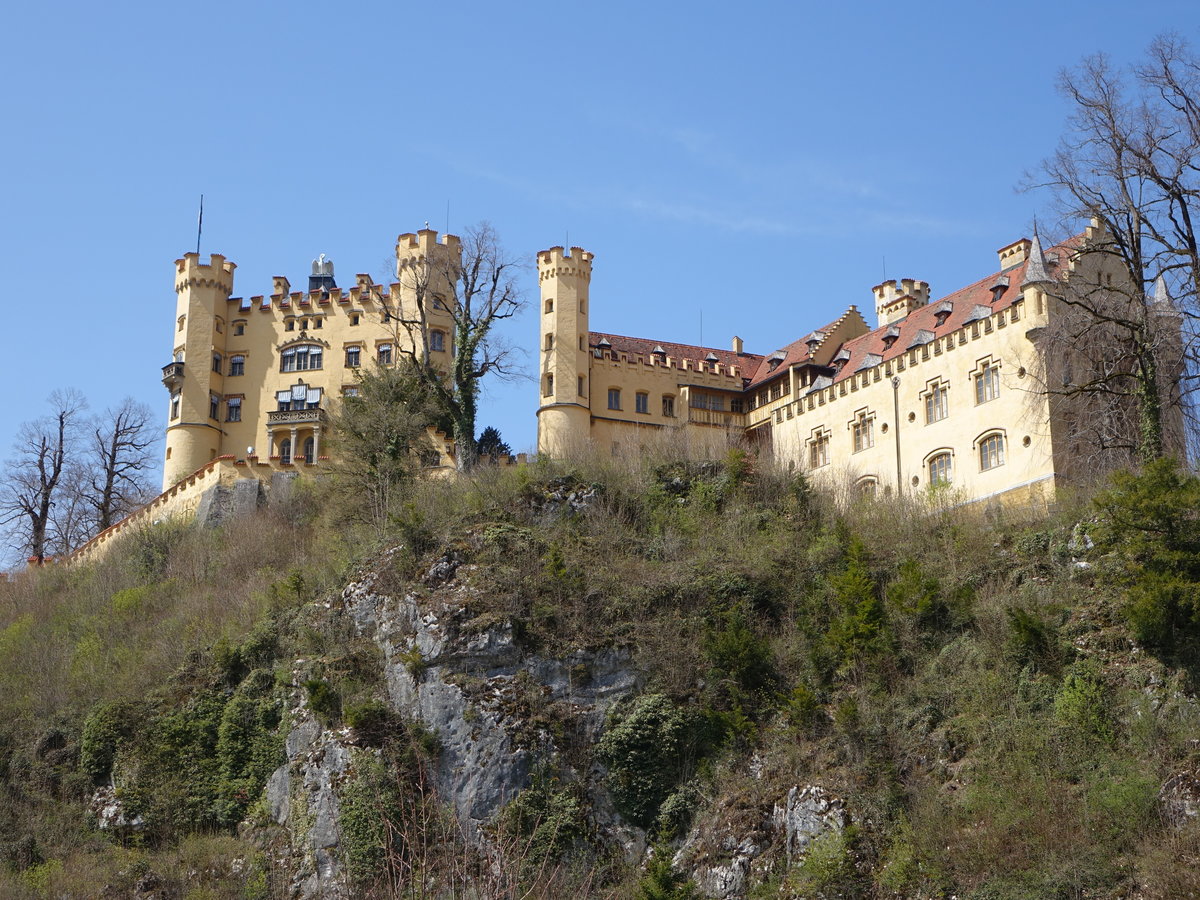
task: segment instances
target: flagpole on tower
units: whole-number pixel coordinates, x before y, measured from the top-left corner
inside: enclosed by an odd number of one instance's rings
[[[199,213],[198,220],[196,253],[199,257],[202,230],[203,214],[203,194],[200,195]]]

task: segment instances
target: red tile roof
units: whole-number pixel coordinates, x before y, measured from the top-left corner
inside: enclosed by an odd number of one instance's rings
[[[798,340],[788,344],[774,353],[761,357],[762,363],[751,377],[750,387],[756,387],[761,384],[787,372],[790,367],[797,364],[813,361],[813,357],[820,351],[835,329],[850,312],[851,307],[837,319],[825,326],[807,334]],[[772,366],[769,362],[780,352],[785,355],[778,365]],[[807,342],[814,337],[819,339],[811,349]]]
[[[835,383],[853,375],[871,354],[878,358],[867,365],[894,359],[910,349],[922,331],[932,334],[933,339],[939,339],[958,330],[974,318],[976,307],[984,307],[992,313],[1007,309],[1021,296],[1027,261],[994,273],[968,286],[916,309],[905,318],[848,341],[842,346],[849,354],[849,358],[834,377]],[[1065,244],[1046,251],[1047,262],[1066,256]],[[937,324],[939,310],[949,303],[952,309],[941,325]],[[896,339],[887,347],[884,338],[891,328],[899,331]],[[1001,291],[993,292],[992,288],[1003,277],[1008,278],[1008,285]],[[1051,270],[1052,274],[1063,269],[1061,264]]]
[[[760,354],[744,353],[740,354],[730,350],[624,336],[593,331],[589,333],[589,347],[594,349],[602,339],[608,341],[613,351],[634,356],[650,357],[657,348],[661,348],[667,356],[677,360],[686,359],[703,362],[710,353],[716,356],[719,364],[726,367],[738,365],[744,378],[757,369],[763,358]]]

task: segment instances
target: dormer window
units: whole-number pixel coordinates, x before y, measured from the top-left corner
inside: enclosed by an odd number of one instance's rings
[[[887,350],[891,348],[898,338],[900,334],[900,330],[898,326],[892,325],[888,327],[883,336],[884,349]]]
[[[935,310],[936,319],[936,323],[935,327],[940,327],[945,324],[947,319],[953,310],[953,304],[948,301],[942,301]]]
[[[1003,294],[1007,291],[1010,285],[1010,281],[1009,277],[1005,275],[1001,275],[997,279],[991,286],[991,290],[993,295],[992,302],[994,303],[1000,299]]]
[[[782,362],[787,355],[781,350],[772,354],[767,361],[768,367],[768,371],[774,371]]]
[[[832,361],[836,371],[840,372],[846,363],[850,358],[850,353],[844,348],[839,351]]]

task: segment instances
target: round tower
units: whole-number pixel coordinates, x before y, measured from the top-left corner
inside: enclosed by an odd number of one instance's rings
[[[573,246],[568,254],[560,245],[538,253],[538,266],[540,293],[539,316],[539,367],[538,452],[561,458],[570,456],[586,447],[590,438],[591,416],[590,407],[591,385],[588,313],[588,299],[593,254]]]
[[[176,319],[174,324],[171,362],[163,368],[163,381],[170,395],[168,413],[163,481],[164,490],[220,454],[223,433],[219,421],[225,366],[225,329],[223,325],[226,303],[233,290],[233,272],[237,265],[218,254],[211,255],[209,264],[201,264],[199,253],[188,253],[176,262],[175,290],[177,295]]]

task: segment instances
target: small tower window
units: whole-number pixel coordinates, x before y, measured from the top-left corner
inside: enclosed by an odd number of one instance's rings
[[[180,406],[181,396],[178,392],[171,395],[170,402],[170,418],[175,419],[179,418],[180,412]]]
[[[429,343],[431,352],[444,352],[445,348],[445,333],[439,330],[432,330],[429,335]]]
[[[544,378],[543,395],[548,397],[553,395],[554,391],[554,377],[552,373],[547,373]]]
[[[578,378],[578,388],[577,392],[579,396],[586,396],[585,385],[585,377],[581,375]]]
[[[186,317],[185,315],[180,315],[177,320],[177,331],[183,331],[184,327],[185,327]]]
[[[552,313],[554,308],[554,303],[553,299],[547,299],[545,302],[545,313],[548,314]]]
[[[545,333],[545,340],[544,345],[546,351],[552,350],[554,346],[554,333]]]

